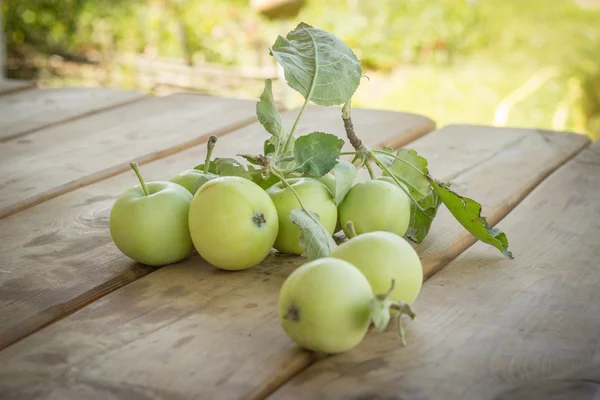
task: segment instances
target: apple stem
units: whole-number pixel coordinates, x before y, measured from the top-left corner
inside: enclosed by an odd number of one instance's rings
[[[271,173],[279,179],[286,187],[290,189],[296,198],[301,208],[315,223],[319,224],[319,221],[315,220],[315,219],[308,211],[303,204],[298,194],[290,184],[286,181],[284,177],[277,172],[271,169]]]
[[[348,221],[345,225],[346,228],[348,232],[348,239],[351,239],[357,236],[354,225],[352,221]]]
[[[133,170],[138,178],[142,188],[145,196],[151,195],[150,194],[148,188],[142,176],[139,166],[137,162],[133,162],[129,164]]]
[[[372,180],[375,179],[375,175],[374,173],[369,159],[366,159],[364,164],[368,171],[369,175]]]
[[[210,136],[210,137],[207,143],[207,154],[205,159],[204,168],[204,172],[206,175],[209,171],[210,166],[210,162],[213,150],[217,142],[217,137],[215,136]]]

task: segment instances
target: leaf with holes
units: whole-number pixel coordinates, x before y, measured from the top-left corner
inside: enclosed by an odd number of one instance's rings
[[[508,247],[508,240],[504,232],[497,228],[490,228],[485,217],[481,215],[482,208],[479,203],[469,198],[459,195],[433,179],[429,178],[433,188],[436,190],[442,201],[457,220],[474,236],[481,241],[497,248],[505,256],[509,258],[514,258]]]

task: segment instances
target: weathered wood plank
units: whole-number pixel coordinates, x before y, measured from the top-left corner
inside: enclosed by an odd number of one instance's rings
[[[0,79],[0,96],[6,94],[35,87],[35,82],[30,81],[14,80]]]
[[[400,398],[409,399],[596,399],[600,391],[600,319],[597,314],[600,301],[600,225],[597,218],[600,213],[600,142],[596,142],[546,180],[500,223],[500,227],[509,233],[515,260],[497,258],[494,250],[480,244],[473,246],[427,282],[414,307],[420,312],[417,320],[407,325],[408,348],[399,348],[393,332],[370,336],[354,351],[320,361],[278,390],[273,398],[298,399],[311,398],[334,399]]]
[[[111,176],[128,169],[128,162],[135,159],[143,163],[183,150],[204,141],[209,134],[219,134],[248,123],[254,119],[255,102],[247,100],[238,100],[187,94],[180,94],[161,98],[145,100],[56,126],[40,130],[23,139],[0,144],[0,219],[77,188]],[[412,114],[398,114],[393,112],[374,111],[371,118],[381,118],[380,124],[399,123],[407,129],[400,140],[413,139],[434,128],[433,123],[427,118]],[[340,110],[330,107],[323,112],[311,107],[305,112],[303,132],[317,126],[321,129],[331,126],[338,135],[343,135],[339,120]],[[398,129],[392,134],[388,131],[371,133],[373,139],[394,143]],[[290,126],[297,113],[295,109],[284,114],[284,122]],[[324,119],[318,125],[314,118],[315,114]]]
[[[179,94],[161,98],[151,98],[38,131],[20,140],[0,143],[0,219],[44,201],[96,181],[101,180],[128,169],[128,162],[135,159],[143,163],[171,154],[205,141],[210,134],[222,134],[254,120],[254,101],[238,100],[188,94]]]
[[[190,398],[238,398],[248,395],[259,399],[315,360],[313,355],[298,349],[281,330],[276,315],[277,293],[285,277],[303,261],[297,257],[280,256],[273,254],[259,266],[237,273],[220,272],[195,256],[179,264],[165,267],[130,284],[36,334],[29,336],[0,353],[0,382],[6,382],[1,388],[10,398],[38,391],[46,395],[57,393],[66,398],[76,398],[87,391],[102,395],[109,393],[125,396],[131,393],[143,393],[149,397]],[[484,193],[488,198],[480,199],[489,205],[488,210],[492,212],[528,192],[550,169],[558,167],[588,143],[584,137],[572,135],[533,135],[523,130],[454,127],[434,132],[410,145],[431,159],[432,172],[440,176],[457,173],[467,194],[473,194],[479,186],[488,184],[490,178],[471,166],[495,171],[494,180],[502,190]],[[118,263],[119,257],[109,243],[102,248],[104,254],[111,253],[112,263]],[[515,180],[514,164],[527,169],[528,173]],[[355,118],[358,132],[371,124],[359,125],[361,118]],[[460,139],[465,147],[448,147]],[[27,212],[48,207],[49,202]],[[495,156],[499,149],[506,149],[502,156]],[[492,254],[495,260],[501,259],[499,254]]]
[[[0,221],[0,349],[53,321],[153,270],[136,264],[120,254],[111,241],[108,230],[108,216],[115,197],[137,182],[132,171],[127,172],[67,194]],[[425,132],[423,124],[430,122],[425,118],[398,113],[356,110],[361,117],[356,122],[357,129],[374,129],[378,133],[364,139],[367,144],[374,146],[381,142],[405,144],[420,129]],[[252,153],[261,151],[263,142],[268,136],[257,122],[219,138],[214,156],[230,156],[240,153]],[[144,176],[149,180],[166,179],[203,161],[205,156],[204,144],[142,166]],[[343,128],[339,112],[334,109],[308,109],[309,127],[318,119],[321,129],[341,135]],[[185,126],[181,129],[187,132],[198,130],[195,125],[191,129]],[[288,123],[295,113],[286,113],[285,118]],[[299,131],[304,132],[309,128],[301,125]]]
[[[88,115],[95,112],[135,101],[146,96],[139,92],[122,90],[98,88],[45,88],[15,93],[9,96],[0,97],[0,142],[9,140],[48,126],[67,121],[74,118]]]

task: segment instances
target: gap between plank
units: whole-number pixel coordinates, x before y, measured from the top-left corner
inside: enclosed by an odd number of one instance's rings
[[[104,108],[93,110],[74,116],[61,120],[52,122],[40,127],[34,128],[27,131],[21,132],[11,135],[0,138],[0,143],[8,142],[8,141],[20,138],[27,135],[34,133],[40,130],[56,126],[62,124],[74,121],[97,114],[104,112],[113,110],[119,107],[129,105],[133,103],[141,100],[145,100],[152,97],[148,95],[143,95],[143,96],[125,101],[121,103],[111,105]]]
[[[307,351],[308,355],[300,358],[291,363],[289,368],[286,368],[274,376],[262,382],[251,392],[243,400],[264,400],[274,393],[286,383],[313,365],[324,359],[329,357],[329,355],[319,355]],[[547,171],[547,173],[534,182],[529,189],[524,191],[513,203],[508,205],[499,213],[497,221],[492,221],[491,226],[495,226],[511,212],[515,208],[536,188],[544,181],[590,145],[592,141],[589,141],[561,163]],[[424,276],[424,281],[430,278],[445,267],[449,263],[477,242],[471,235],[468,240],[464,241],[464,248],[460,248],[457,252],[446,259],[446,263],[431,272],[428,276]],[[454,175],[454,179],[467,172],[469,168]],[[492,158],[497,154],[499,153],[495,153]]]
[[[55,305],[44,310],[33,319],[29,319],[15,326],[7,333],[2,336],[0,343],[0,351],[19,341],[25,337],[35,333],[57,321],[70,315],[98,299],[160,268],[142,265],[136,263],[133,268],[118,276],[116,276],[101,284],[73,298],[68,302]],[[22,332],[28,332],[24,336]]]
[[[53,188],[43,193],[31,197],[19,203],[0,210],[0,219],[2,219],[30,208],[64,194],[114,176],[124,172],[130,168],[129,162],[137,161],[140,166],[180,152],[195,146],[205,143],[208,139],[210,135],[206,134],[175,146],[159,151],[144,155],[133,160],[113,166]],[[253,116],[232,125],[217,130],[211,133],[215,136],[221,137],[256,121],[256,117]]]
[[[21,92],[30,90],[39,89],[36,82],[32,82],[32,85],[26,86],[17,87],[6,91],[0,92],[0,96],[2,96],[14,94],[18,92]],[[3,79],[0,79],[0,84],[2,80]],[[10,81],[10,78],[9,80],[6,81]]]

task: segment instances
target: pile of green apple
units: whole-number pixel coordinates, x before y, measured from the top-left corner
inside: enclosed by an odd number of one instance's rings
[[[350,102],[363,74],[360,63],[350,48],[334,35],[302,23],[285,37],[278,37],[269,52],[283,68],[287,84],[306,99],[291,128],[286,130],[272,94],[272,83],[268,79],[256,107],[258,120],[270,136],[263,144],[263,154],[239,154],[239,158],[211,158],[217,138],[208,139],[205,162],[164,181],[145,183],[137,163],[131,164],[141,184],[128,190],[115,202],[110,215],[110,234],[117,247],[126,255],[143,264],[161,266],[181,261],[196,250],[200,256],[215,267],[231,271],[244,270],[262,262],[272,251],[306,257],[308,262],[294,271],[284,282],[279,295],[279,318],[286,333],[303,348],[326,353],[335,353],[351,349],[360,342],[371,325],[380,333],[394,317],[402,339],[401,314],[415,318],[411,307],[421,288],[423,277],[421,260],[407,239],[420,243],[426,236],[442,202],[461,224],[478,239],[496,247],[507,257],[512,257],[505,234],[498,229],[489,227],[478,202],[451,191],[450,184],[431,178],[425,159],[413,150],[384,148],[372,150],[363,144],[354,131]],[[341,105],[341,122],[354,151],[342,152],[345,141],[335,135],[319,131],[296,137],[295,132],[309,102],[322,106]],[[355,183],[358,168],[365,168],[372,179]],[[347,240],[338,246],[332,236],[343,234]]]
[[[167,181],[145,183],[137,163],[131,163],[140,184],[126,191],[114,204],[110,216],[110,233],[115,244],[124,254],[141,263],[153,266],[160,266],[184,260],[195,248],[200,256],[216,267],[228,270],[242,270],[262,262],[274,248],[281,253],[301,255],[304,251],[301,229],[290,220],[291,211],[300,208],[300,201],[306,209],[318,216],[324,228],[332,235],[340,224],[350,239],[335,248],[329,256],[306,263],[293,272],[285,281],[280,294],[279,313],[282,325],[292,339],[307,349],[329,353],[344,351],[356,346],[363,339],[372,321],[377,328],[373,307],[385,300],[391,304],[384,308],[394,310],[393,305],[411,315],[410,307],[398,306],[411,304],[419,293],[423,278],[421,262],[414,249],[402,236],[407,230],[410,217],[410,202],[404,192],[384,177],[354,184],[337,207],[331,191],[321,180],[305,177],[291,178],[264,189],[251,180],[236,176],[214,176],[199,187],[195,183],[209,172],[189,169]],[[211,138],[205,167],[210,165],[210,154],[217,138]],[[385,294],[378,303],[376,294]]]

